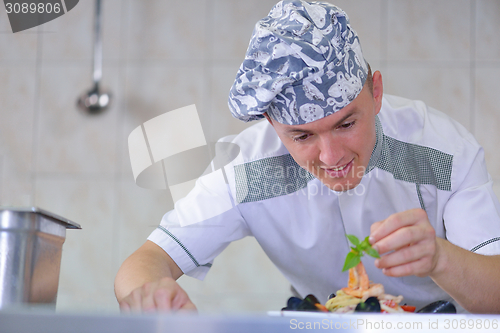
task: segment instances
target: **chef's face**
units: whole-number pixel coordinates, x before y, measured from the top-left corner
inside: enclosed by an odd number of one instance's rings
[[[361,92],[352,102],[342,109],[321,119],[302,125],[284,125],[266,116],[276,131],[279,137],[294,159],[299,165],[311,173],[331,189],[337,191],[345,191],[356,187],[360,182],[368,165],[370,157],[376,141],[375,118],[381,107],[383,89],[381,73],[377,71],[373,75],[373,87],[371,92],[369,85],[365,84]]]

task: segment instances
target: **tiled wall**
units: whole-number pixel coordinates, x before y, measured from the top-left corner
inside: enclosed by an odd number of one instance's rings
[[[205,131],[210,140],[238,132],[247,125],[231,118],[226,103],[228,91],[246,49],[254,23],[268,12],[275,0],[104,0],[104,61],[103,85],[113,93],[112,107],[103,115],[89,116],[75,109],[76,98],[91,86],[93,1],[85,0],[64,16],[36,28],[12,35],[5,11],[0,11],[0,205],[38,206],[80,223],[84,229],[68,231],[63,253],[58,305],[59,311],[118,311],[113,292],[113,280],[120,263],[142,243],[159,222],[162,215],[173,206],[167,191],[141,189],[135,186],[128,157],[127,137],[132,130],[147,120],[171,110],[195,103],[201,115]],[[385,92],[422,100],[456,118],[474,134],[485,149],[489,171],[496,183],[500,183],[500,154],[496,151],[500,140],[500,19],[500,0],[339,0],[335,3],[346,10],[360,36],[366,59],[384,75]],[[288,285],[252,239],[244,239],[229,246],[215,262],[211,272],[203,283],[183,276],[180,281],[202,312],[226,312],[275,310],[281,308],[289,294]],[[495,185],[496,192],[500,194],[500,185]]]

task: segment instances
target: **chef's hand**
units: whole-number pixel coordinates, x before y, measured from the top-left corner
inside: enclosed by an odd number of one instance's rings
[[[189,298],[187,294],[173,278],[165,277],[158,281],[150,282],[134,290],[119,303],[121,311],[126,313],[157,312],[166,312],[182,310],[192,310],[196,311],[196,308]]]
[[[439,255],[439,242],[436,237],[434,228],[431,226],[426,213],[423,209],[413,209],[406,211],[394,214],[382,221],[374,223],[371,227],[371,231],[369,240],[372,245],[382,256],[375,261],[375,266],[383,270],[384,275],[396,277],[415,275],[420,277],[424,277],[430,275],[436,267]]]

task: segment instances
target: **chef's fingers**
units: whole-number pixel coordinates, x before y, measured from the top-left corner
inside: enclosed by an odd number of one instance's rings
[[[197,312],[197,309],[195,305],[190,300],[184,304],[180,309],[180,310],[184,310]]]
[[[172,308],[172,301],[174,298],[178,289],[182,290],[175,281],[173,278],[164,278],[163,279],[146,283],[140,287],[135,289],[126,297],[120,303],[120,308],[124,312],[131,312],[136,313],[161,311],[166,312],[170,311]]]
[[[131,311],[130,305],[125,301],[123,301],[119,303],[119,307],[121,312],[126,313],[130,313]]]
[[[196,307],[191,301],[186,293],[179,286],[179,291],[176,296],[172,302],[172,305],[175,310],[184,311],[192,311],[197,312],[197,308]]]
[[[172,290],[164,289],[159,289],[154,292],[154,305],[155,303],[157,311],[166,312],[172,310],[172,300],[174,296],[174,292]]]
[[[390,216],[379,225],[371,234],[369,239],[371,244],[375,245],[388,236],[401,229],[405,227],[414,225],[418,223],[424,222],[428,222],[427,214],[424,210],[420,209],[414,209],[394,214]],[[396,248],[405,245],[403,244],[395,245],[389,250],[392,250]],[[377,248],[377,250],[384,250],[381,248]],[[417,242],[417,239],[413,240]],[[387,251],[383,251],[383,253]]]
[[[383,256],[375,261],[375,266],[382,269],[386,268],[390,268],[403,265],[414,262],[423,258],[428,257],[429,261],[432,261],[433,256],[435,252],[435,242],[423,241],[425,242],[421,242],[404,247],[398,250]],[[415,274],[415,272],[408,272],[411,274]],[[419,271],[418,273],[423,273]]]
[[[163,286],[158,286],[158,288],[154,290],[148,292],[142,295],[142,308],[135,307],[133,312],[142,312],[146,313],[159,312],[165,312],[176,311],[182,308],[183,304],[191,301],[187,296],[183,296],[180,291],[176,289],[166,288]]]
[[[428,257],[424,257],[415,261],[401,265],[396,266],[388,268],[383,268],[382,271],[386,276],[395,277],[400,277],[414,275],[421,277],[428,276],[432,269],[432,265],[431,264],[432,260]]]
[[[123,304],[124,302],[123,307],[127,307],[128,312],[138,313],[142,312],[142,300],[143,298],[141,288],[138,288],[134,290],[122,301]]]
[[[172,301],[172,308],[175,310],[196,310],[196,308],[189,298],[186,292],[179,286],[176,294]]]
[[[370,235],[374,233],[374,231],[382,225],[383,221],[380,221],[373,223],[370,228]],[[372,245],[375,242],[372,242],[372,237],[370,236],[369,240]]]
[[[435,240],[435,231],[433,227],[428,223],[419,223],[419,224],[403,227],[397,230],[372,245],[381,255],[390,251],[396,251],[405,247],[425,241],[434,242]]]
[[[154,312],[157,310],[156,299],[158,293],[162,290],[162,286],[160,281],[150,282],[146,283],[140,288],[142,300],[141,298],[141,308],[142,312]]]
[[[180,292],[184,292],[180,287],[175,280],[169,277],[165,277],[158,281],[155,281],[152,285],[150,291],[148,288],[143,305],[144,311],[156,311],[167,312],[172,310],[176,310],[176,306],[173,305],[174,300]]]
[[[170,278],[164,278],[160,280],[156,288],[152,293],[152,301],[153,301],[155,310],[162,312],[175,311],[183,309],[197,309],[194,305],[190,300],[187,294],[174,279]]]

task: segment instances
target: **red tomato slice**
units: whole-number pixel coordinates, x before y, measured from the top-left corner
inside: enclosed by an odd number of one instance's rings
[[[416,308],[415,306],[403,305],[401,305],[401,307],[404,311],[409,312],[415,312]]]

